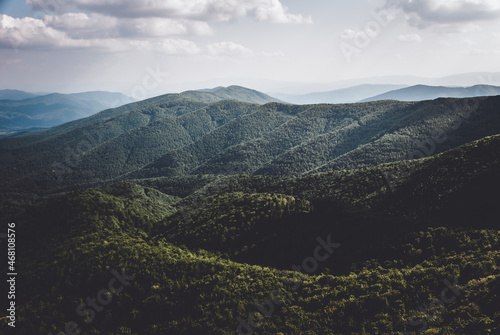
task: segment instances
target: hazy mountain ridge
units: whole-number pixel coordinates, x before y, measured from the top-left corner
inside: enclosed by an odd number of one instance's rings
[[[17,130],[35,127],[51,127],[81,118],[87,117],[109,107],[123,104],[131,101],[130,98],[120,93],[102,92],[84,92],[86,93],[66,94],[53,93],[41,96],[37,96],[26,99],[15,101],[0,101],[0,118],[2,130]]]
[[[2,89],[1,91],[0,89],[0,100],[11,100],[15,101],[19,100],[23,100],[36,97],[40,95],[23,91],[19,90],[6,89]]]
[[[469,73],[462,73],[441,77],[430,77],[406,75],[391,75],[334,80],[327,82],[315,82],[311,81],[305,82],[283,81],[277,80],[250,78],[214,78],[201,83],[197,82],[189,82],[172,85],[166,87],[173,92],[179,92],[189,90],[196,88],[202,89],[208,87],[213,87],[235,85],[239,85],[245,87],[250,87],[286,101],[282,95],[301,95],[312,92],[326,92],[344,89],[361,85],[402,85],[406,86],[423,85],[435,86],[460,87],[468,87],[476,85],[485,85],[500,86],[500,72],[473,72]]]
[[[274,94],[279,98],[287,102],[298,104],[311,104],[328,103],[332,104],[345,103],[354,103],[370,97],[408,86],[406,85],[363,84],[351,87],[335,90],[323,92],[316,92],[298,95],[282,94]]]
[[[297,104],[344,103],[367,102],[383,100],[416,101],[432,100],[442,97],[459,98],[500,95],[500,86],[487,85],[485,84],[466,87],[444,86],[432,86],[420,84],[411,86],[407,85],[373,84],[363,84],[355,86],[326,92],[316,92],[298,95],[284,94],[276,94],[274,95],[285,101]]]
[[[365,102],[381,100],[415,101],[431,100],[439,98],[461,98],[485,96],[491,96],[500,95],[500,86],[482,85],[477,85],[469,87],[451,87],[435,86],[417,85],[390,91],[376,96],[375,96],[361,100],[360,102]]]

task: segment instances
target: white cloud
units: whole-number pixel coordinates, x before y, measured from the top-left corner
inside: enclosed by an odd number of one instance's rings
[[[44,0],[26,0],[34,9],[43,11],[47,14],[41,19],[28,18],[16,19],[4,15],[3,24],[0,28],[0,42],[4,48],[8,43],[17,47],[74,48],[91,48],[98,47],[108,50],[125,50],[142,47],[146,50],[152,49],[169,54],[195,54],[201,52],[196,44],[186,39],[172,38],[175,37],[197,35],[213,35],[214,31],[209,22],[229,21],[245,16],[250,16],[256,20],[280,23],[310,23],[311,19],[298,14],[290,14],[279,0],[159,0],[71,0],[48,2]],[[209,50],[212,54],[243,55],[251,54],[250,50],[231,42],[222,42],[210,45]],[[74,12],[75,8],[82,12]]]
[[[123,44],[126,49],[130,51],[137,50],[144,51],[148,51],[166,54],[171,55],[192,55],[200,53],[200,48],[193,42],[188,40],[180,39],[142,40],[141,39],[135,40],[124,40]]]
[[[188,21],[184,21],[184,23],[183,24],[187,26],[188,32],[193,34],[200,35],[211,35],[215,32],[213,30],[207,22],[194,20],[190,20]]]
[[[124,37],[137,36],[143,36],[158,37],[176,35],[209,35],[213,34],[213,30],[206,22],[196,21],[177,20],[165,18],[140,18],[136,19],[120,19],[119,26],[120,35]]]
[[[194,42],[183,39],[166,39],[144,40],[125,39],[115,38],[74,38],[63,32],[47,25],[44,20],[29,18],[14,18],[7,15],[0,15],[0,47],[18,49],[90,49],[100,51],[116,52],[120,51],[141,50],[146,50],[175,55],[190,55],[199,53],[200,49]],[[70,21],[68,16],[56,17],[45,17],[45,20],[51,25],[65,28],[68,32],[80,31],[92,31],[92,22],[96,23],[93,29],[96,31],[105,30],[106,26],[104,25],[99,26],[94,18],[83,16],[74,16],[78,19]]]
[[[214,31],[209,22],[217,22],[234,20],[240,17],[248,16],[260,21],[283,23],[310,23],[312,20],[299,14],[291,14],[280,0],[110,0],[58,0],[54,1],[40,0],[26,0],[26,3],[35,9],[47,13],[42,19],[27,18],[17,19],[4,15],[0,24],[0,48],[12,45],[16,48],[80,48],[99,49],[111,51],[121,51],[133,49],[149,50],[172,54],[197,54],[201,50],[194,42],[177,37],[196,35],[213,35]],[[248,55],[252,53],[249,49],[231,42],[213,43],[207,48],[212,55]]]
[[[46,15],[43,20],[46,25],[55,29],[63,31],[73,38],[108,38],[131,37],[143,36],[144,37],[160,37],[178,35],[209,35],[213,33],[212,29],[206,22],[191,20],[179,20],[164,18],[117,18],[95,13],[88,15],[84,13],[68,13],[60,15]]]
[[[417,34],[408,34],[406,35],[401,35],[399,36],[399,40],[405,42],[421,42],[422,40],[422,38]]]
[[[469,24],[476,21],[489,20],[500,18],[500,1],[496,0],[398,0],[400,5],[404,12],[407,20],[412,25],[422,29],[435,26],[442,27],[438,32],[462,32],[460,26]],[[394,0],[386,0],[388,6],[394,4]]]
[[[266,21],[280,23],[311,23],[313,19],[297,14],[290,14],[287,9],[279,0],[166,0],[162,1],[140,0],[67,0],[64,2],[67,7],[74,6],[80,9],[120,17],[157,17],[187,19],[193,19],[205,21],[228,21],[245,16],[251,16],[260,21]],[[47,7],[45,4],[46,0],[27,0],[27,4],[40,9]]]
[[[261,0],[259,1],[255,1],[251,4],[252,1],[246,1],[243,3],[249,3],[248,12],[253,14],[256,19],[260,21],[267,21],[279,23],[312,23],[312,17],[303,17],[302,15],[288,14],[286,7],[283,6],[279,0]]]
[[[225,42],[221,42],[210,44],[207,48],[210,54],[218,56],[247,56],[252,54],[252,51],[241,45],[233,42],[227,41],[223,41]]]
[[[72,39],[62,32],[48,26],[41,20],[28,17],[26,18],[15,18],[2,14],[0,16],[0,46],[5,47],[11,47],[15,49],[26,47],[33,47],[44,48],[48,47],[65,48],[71,48],[86,47],[91,45],[93,41],[85,40],[76,40]]]
[[[98,34],[102,38],[107,37],[112,34],[114,28],[116,28],[118,24],[118,20],[113,17],[106,16],[99,14],[92,14],[88,15],[84,13],[67,13],[60,15],[45,15],[43,21],[46,26],[62,31],[71,36],[77,38],[82,38],[92,36]]]

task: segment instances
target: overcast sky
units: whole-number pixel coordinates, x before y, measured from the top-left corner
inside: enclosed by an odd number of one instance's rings
[[[0,88],[13,88],[31,91],[46,91],[73,92],[95,90],[119,91],[136,96],[174,90],[182,83],[204,83],[213,78],[248,78],[295,82],[331,82],[345,79],[392,75],[413,75],[435,77],[468,72],[500,72],[500,1],[496,0],[214,0],[25,0],[0,0]]]

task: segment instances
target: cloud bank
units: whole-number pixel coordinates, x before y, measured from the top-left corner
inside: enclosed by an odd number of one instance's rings
[[[266,21],[278,23],[312,23],[311,17],[305,17],[299,14],[290,14],[285,6],[278,0],[166,0],[162,1],[140,0],[66,0],[63,4],[56,1],[52,7],[47,5],[46,0],[27,0],[27,4],[38,10],[56,12],[64,11],[68,8],[75,7],[81,10],[124,18],[145,18],[156,17],[169,18],[192,19],[209,22],[218,21],[228,21],[245,16],[249,16],[259,21]]]
[[[54,21],[54,17],[46,16],[44,20],[29,18],[14,18],[0,13],[0,47],[9,48],[16,50],[23,49],[39,50],[88,49],[104,52],[114,52],[136,50],[143,50],[154,51],[166,54],[181,55],[198,54],[200,50],[195,43],[184,39],[172,38],[156,40],[140,39],[103,38],[76,38],[86,31],[92,36],[95,32],[105,31],[109,23],[98,24],[99,20],[94,21],[97,24],[90,24],[96,19],[81,16],[79,20],[70,21],[60,20]],[[65,31],[56,29],[52,26],[66,25],[68,22],[72,22],[65,27]]]
[[[243,17],[252,17],[255,21],[286,24],[295,24],[312,23],[311,18],[298,14],[291,14],[280,0],[168,0],[161,1],[137,0],[27,0],[26,3],[34,9],[45,14],[40,18],[27,17],[18,19],[7,15],[0,15],[0,47],[17,49],[72,49],[79,48],[97,49],[105,51],[151,50],[169,54],[196,54],[201,50],[194,42],[189,40],[192,36],[214,35],[215,31],[211,23],[233,21]],[[223,42],[209,46],[208,50],[212,55],[249,54],[251,51],[232,42]]]
[[[470,26],[473,22],[487,20],[492,20],[500,18],[500,1],[496,0],[396,0],[386,0],[386,6],[398,4],[404,12],[406,18],[410,25],[423,29],[433,27],[442,32],[460,32],[464,30],[463,26]]]

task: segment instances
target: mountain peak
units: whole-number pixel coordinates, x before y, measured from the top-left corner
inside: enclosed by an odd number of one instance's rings
[[[181,92],[182,96],[204,102],[210,103],[222,100],[234,100],[244,102],[259,104],[265,104],[271,102],[282,102],[282,101],[259,91],[236,85],[231,85],[226,87],[220,86],[213,88]]]

